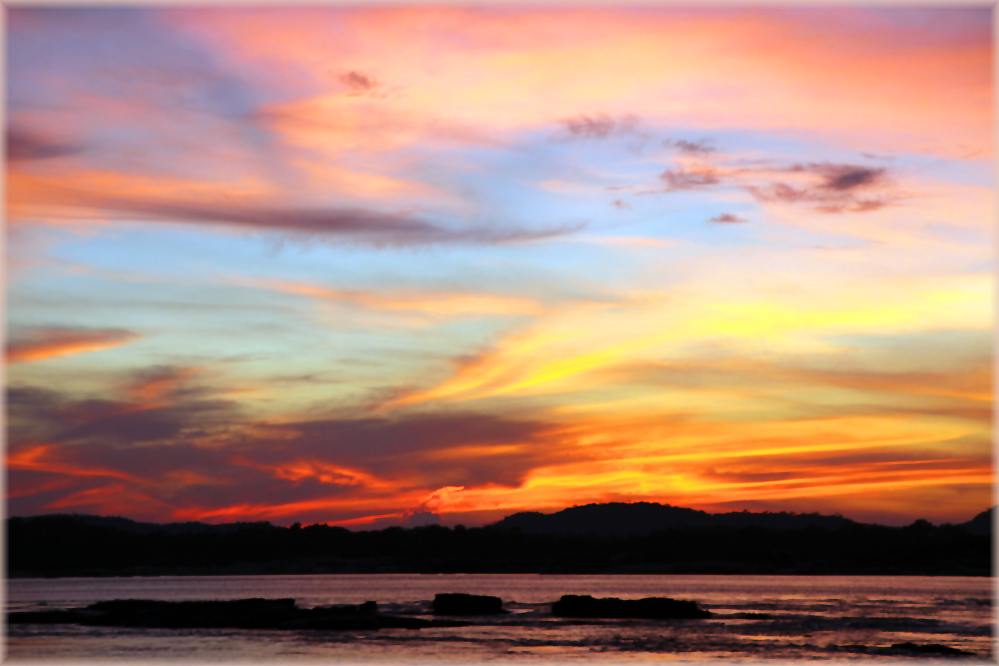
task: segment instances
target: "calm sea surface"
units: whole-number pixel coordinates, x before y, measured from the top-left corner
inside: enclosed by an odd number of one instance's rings
[[[992,588],[991,578],[931,577],[742,576],[404,575],[325,575],[19,579],[6,581],[7,611],[71,608],[109,599],[216,600],[248,598],[295,598],[300,607],[376,600],[381,611],[429,616],[429,603],[438,592],[461,592],[500,596],[510,613],[477,626],[413,630],[343,631],[160,630],[62,625],[8,625],[5,658],[12,660],[142,660],[269,661],[314,660],[400,664],[564,661],[632,662],[657,660],[758,662],[771,659],[918,662],[889,648],[894,643],[940,644],[974,652],[979,658],[947,659],[964,663],[992,661]],[[630,599],[659,596],[694,600],[715,614],[711,619],[679,621],[609,620],[583,624],[550,616],[550,603],[566,593]]]

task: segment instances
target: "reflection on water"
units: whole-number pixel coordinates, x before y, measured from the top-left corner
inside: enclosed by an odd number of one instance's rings
[[[239,661],[306,659],[393,663],[474,662],[497,659],[522,663],[545,661],[717,660],[735,657],[740,661],[825,659],[839,661],[868,660],[913,662],[913,658],[890,648],[894,643],[940,644],[974,652],[981,657],[959,660],[981,662],[991,656],[992,579],[943,577],[415,575],[302,575],[77,579],[15,579],[7,582],[7,610],[75,607],[115,598],[177,600],[293,597],[301,607],[377,600],[381,612],[427,614],[430,600],[439,592],[461,592],[500,596],[511,613],[478,626],[413,630],[345,631],[156,630],[62,625],[10,625],[6,651],[9,659],[85,659],[106,660],[185,659]],[[716,615],[710,619],[681,621],[618,620],[584,623],[551,617],[549,604],[565,593],[626,598],[661,596],[695,600]]]

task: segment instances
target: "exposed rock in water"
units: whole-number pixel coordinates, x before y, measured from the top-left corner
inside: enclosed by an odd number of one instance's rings
[[[332,605],[316,607],[311,609],[299,609],[296,617],[281,623],[281,628],[292,629],[360,630],[378,629],[383,626],[377,613],[377,602],[369,601],[359,605]]]
[[[99,602],[83,608],[59,611],[16,612],[7,614],[7,621],[12,624],[80,624],[88,626],[110,626],[156,628],[198,628],[364,630],[376,630],[382,628],[408,628],[460,626],[465,622],[393,616],[379,613],[376,602],[370,601],[357,605],[334,605],[305,609],[296,607],[294,599],[266,599],[254,598],[228,601],[195,601],[115,600]]]
[[[93,625],[160,628],[236,628],[257,629],[274,627],[294,618],[296,613],[295,600],[290,598],[276,599],[251,598],[231,601],[184,601],[176,602],[134,599],[102,601],[86,607],[84,611],[93,616],[91,621],[84,623]]]
[[[698,608],[697,602],[658,597],[646,598],[636,600],[624,600],[616,598],[595,598],[589,595],[563,595],[560,600],[552,603],[552,615],[560,617],[583,618],[624,618],[647,619],[699,619],[711,616],[711,612]]]
[[[894,649],[903,650],[911,652],[949,656],[978,656],[973,652],[967,651],[940,644],[915,644],[911,642],[896,643],[891,646]]]
[[[448,615],[475,615],[498,614],[506,612],[502,607],[502,601],[499,597],[483,595],[475,595],[460,593],[445,593],[436,595],[433,604],[433,614]]]

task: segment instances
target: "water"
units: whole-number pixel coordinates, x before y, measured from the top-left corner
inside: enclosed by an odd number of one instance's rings
[[[960,658],[961,662],[990,663],[992,620],[992,579],[985,578],[939,577],[739,576],[419,575],[291,575],[255,576],[16,579],[7,581],[7,610],[66,609],[115,598],[174,600],[294,597],[300,607],[378,600],[381,612],[405,612],[429,617],[429,603],[438,592],[461,592],[500,596],[510,613],[477,626],[413,630],[345,631],[171,630],[53,625],[12,625],[7,628],[6,657],[11,660],[144,660],[273,661],[304,660],[404,664],[506,661],[515,663],[597,661],[603,663],[663,661],[771,660],[887,661],[911,663],[922,660],[889,649],[894,642],[936,643],[974,652],[979,658]],[[609,620],[582,623],[551,617],[549,604],[565,593],[633,599],[656,595],[693,600],[716,615],[710,619],[681,621]]]

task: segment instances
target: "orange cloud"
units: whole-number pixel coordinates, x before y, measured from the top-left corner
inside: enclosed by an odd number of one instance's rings
[[[199,367],[160,367],[139,376],[135,382],[126,387],[126,391],[131,399],[149,405],[174,392],[205,368]]]
[[[332,521],[326,523],[332,526],[339,526],[343,527],[352,526],[360,526],[369,525],[377,521],[384,519],[401,519],[405,517],[405,512],[397,512],[391,513],[367,516],[351,519]]]
[[[323,483],[341,486],[362,486],[368,489],[374,489],[391,487],[391,484],[365,471],[332,464],[319,460],[296,459],[291,461],[268,465],[257,463],[243,456],[236,456],[229,460],[234,464],[250,467],[266,472],[278,479],[297,481],[305,479],[314,479]]]
[[[52,329],[31,332],[29,339],[21,339],[10,342],[7,348],[7,362],[11,364],[41,361],[62,356],[105,350],[127,344],[141,338],[138,334],[127,331],[114,329],[104,330],[90,330]]]
[[[59,446],[54,444],[33,444],[20,447],[15,451],[8,452],[6,461],[7,469],[25,470],[65,474],[73,476],[86,476],[115,478],[135,482],[143,482],[142,478],[132,474],[115,469],[96,467],[85,467],[62,461]]]
[[[276,504],[264,503],[247,503],[215,508],[203,508],[195,507],[176,509],[172,512],[173,519],[178,520],[264,520],[294,516],[308,512],[325,511],[379,511],[379,507],[384,507],[387,501],[398,501],[398,496],[389,499],[385,497],[354,499],[336,496],[332,497]],[[372,521],[382,516],[368,515],[356,520],[360,524]],[[397,514],[383,514],[388,516],[402,515],[402,511]],[[332,522],[329,524],[343,524],[344,521]],[[349,519],[345,522],[351,523],[356,522]]]

